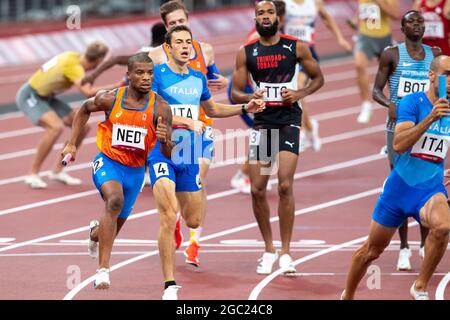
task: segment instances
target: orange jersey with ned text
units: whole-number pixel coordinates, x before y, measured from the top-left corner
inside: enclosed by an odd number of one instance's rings
[[[195,53],[194,57],[189,60],[188,66],[193,69],[202,72],[206,78],[208,72],[207,67],[200,43],[193,39],[192,44]],[[212,126],[214,121],[206,115],[202,107],[200,105],[199,120],[208,126]],[[169,60],[170,56],[169,50],[166,43],[162,46]]]
[[[149,97],[145,107],[138,109],[133,109],[124,105],[124,100],[128,87],[121,87],[117,89],[113,105],[105,121],[98,124],[97,137],[97,146],[99,150],[109,158],[127,166],[134,167],[140,167],[145,165],[147,157],[149,153],[156,143],[156,137],[154,116],[156,101],[156,94],[152,91],[149,92]]]

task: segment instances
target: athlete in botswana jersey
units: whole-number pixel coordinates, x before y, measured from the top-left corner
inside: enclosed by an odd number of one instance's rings
[[[265,252],[257,269],[258,274],[269,274],[272,270],[273,263],[279,258],[272,241],[272,233],[269,219],[270,211],[266,196],[266,188],[270,175],[270,170],[264,170],[268,162],[272,165],[277,155],[281,165],[278,169],[279,212],[282,248],[280,254],[280,267],[284,273],[291,273],[296,271],[290,254],[290,243],[294,219],[294,201],[292,185],[298,157],[301,116],[301,109],[297,101],[316,91],[322,86],[324,81],[319,65],[312,57],[308,46],[295,38],[278,34],[278,28],[279,18],[276,13],[276,9],[272,1],[262,1],[257,4],[255,10],[256,29],[261,38],[249,43],[239,50],[236,61],[236,69],[233,75],[232,99],[239,103],[249,102],[251,98],[263,98],[266,103],[266,109],[255,115],[254,124],[250,139],[250,151],[249,156],[251,189],[253,210],[265,243]],[[304,70],[311,79],[309,85],[301,89],[297,87],[296,63],[302,64]],[[249,76],[255,92],[250,94],[243,92]]]

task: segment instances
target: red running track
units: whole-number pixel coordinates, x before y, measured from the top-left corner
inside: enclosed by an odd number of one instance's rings
[[[251,208],[250,197],[231,190],[229,182],[239,165],[218,160],[208,176],[208,211],[201,243],[200,268],[194,268],[185,264],[183,253],[186,242],[177,253],[176,279],[183,287],[179,294],[179,299],[338,299],[343,288],[352,252],[361,244],[368,232],[371,212],[388,171],[387,159],[378,153],[384,144],[384,125],[385,110],[377,108],[370,123],[364,126],[356,122],[359,101],[351,61],[339,60],[322,64],[327,83],[319,92],[308,98],[308,106],[313,117],[319,121],[324,144],[320,152],[306,151],[300,155],[294,187],[297,214],[292,240],[292,255],[297,264],[297,274],[293,277],[278,276],[276,269],[270,277],[258,276],[255,271],[258,259],[264,250]],[[133,213],[114,247],[112,258],[111,289],[107,291],[94,291],[91,281],[97,262],[89,258],[86,251],[87,225],[89,220],[99,217],[103,204],[91,181],[90,162],[97,153],[93,129],[76,162],[69,167],[73,175],[84,180],[83,186],[70,187],[50,182],[48,190],[31,190],[23,183],[38,135],[25,117],[16,115],[0,117],[0,200],[0,269],[2,273],[0,280],[0,299],[160,299],[162,292],[162,277],[156,243],[159,223],[151,190],[147,187],[138,199]],[[397,272],[398,237],[375,264],[381,274],[381,289],[368,289],[366,277],[362,281],[357,295],[358,299],[409,299],[409,288],[419,269],[418,245],[419,235],[418,228],[414,225],[410,230],[410,243],[413,250],[412,262],[414,269],[410,272]],[[431,296],[450,299],[450,289],[444,290],[450,259],[447,253],[432,279],[429,288]],[[216,121],[216,128],[223,132],[228,128],[243,128],[239,118]],[[272,181],[274,188],[268,195],[272,214],[275,220],[277,204],[276,177]],[[49,170],[60,149],[56,148],[45,163],[43,170]],[[274,219],[273,226],[275,240],[279,239],[278,224]],[[68,129],[60,141],[67,139]],[[224,100],[224,95],[219,93],[218,100]],[[371,66],[371,75],[377,70]]]

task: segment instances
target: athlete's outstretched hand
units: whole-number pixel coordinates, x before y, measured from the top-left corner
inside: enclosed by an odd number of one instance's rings
[[[76,157],[76,155],[77,149],[75,145],[71,144],[67,144],[64,148],[61,154],[63,160],[66,156],[66,155],[71,154],[71,158],[70,161],[75,161]]]
[[[159,141],[163,144],[167,143],[168,139],[167,138],[167,127],[163,120],[161,116],[160,115],[157,119],[156,136]]]
[[[265,102],[261,99],[252,99],[246,106],[246,108],[247,112],[254,113],[262,112],[265,108]]]
[[[218,74],[214,73],[217,79],[211,79],[207,80],[207,85],[210,90],[214,92],[216,92],[225,88],[228,87],[229,82],[228,78],[225,77],[220,74]]]

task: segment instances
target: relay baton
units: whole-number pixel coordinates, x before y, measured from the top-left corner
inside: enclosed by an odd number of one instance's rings
[[[62,165],[65,166],[72,160],[72,154],[68,153],[63,159],[61,162]]]
[[[446,98],[447,96],[446,81],[446,77],[448,77],[444,74],[440,74],[438,80],[438,92],[439,98]]]

